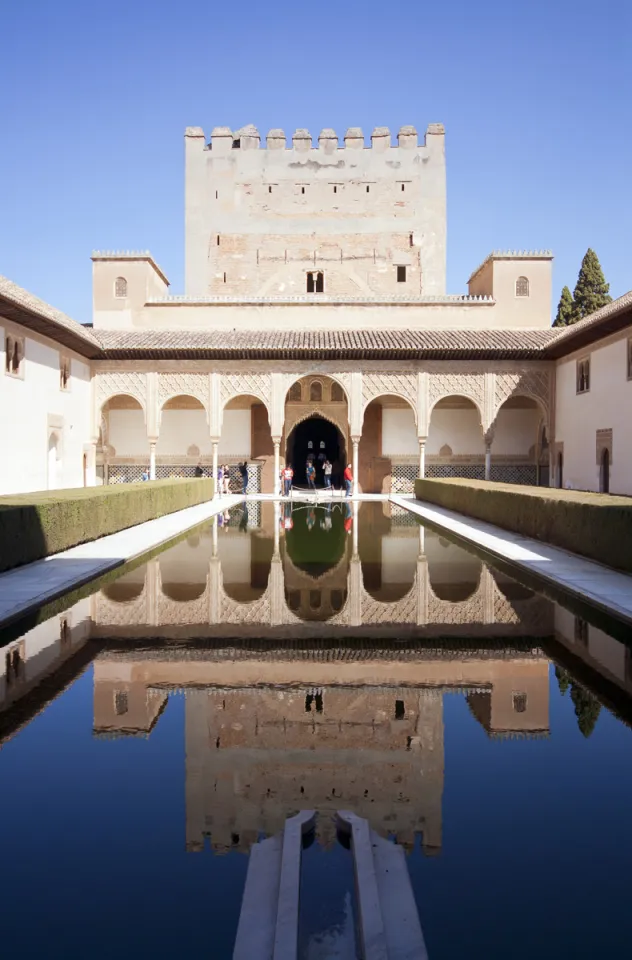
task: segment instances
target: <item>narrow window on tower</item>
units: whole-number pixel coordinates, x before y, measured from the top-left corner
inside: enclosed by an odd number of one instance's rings
[[[304,196],[305,192],[305,187],[303,187],[305,186],[301,187],[301,192]]]
[[[409,246],[412,248],[414,244],[414,237],[412,233],[409,236]]]
[[[400,283],[406,282],[406,266],[398,265],[397,268],[397,282]]]
[[[369,193],[370,192],[370,188],[368,184],[366,187],[366,193]]]
[[[268,189],[269,194],[273,193],[272,192],[272,186],[269,186]]]
[[[306,275],[306,289],[307,293],[313,293],[315,288],[314,281],[314,274],[309,271]]]
[[[401,192],[405,192],[405,185],[403,182],[401,185]]]
[[[218,191],[216,190],[215,193],[215,197],[217,201],[218,198]]]
[[[220,235],[217,235],[216,239],[216,243],[218,247],[220,244]]]
[[[223,274],[223,282],[226,283],[227,281],[227,275],[225,271]]]
[[[337,185],[334,185],[333,188],[334,195],[335,194],[337,193]]]
[[[324,293],[324,272],[318,272],[316,276],[316,293]]]

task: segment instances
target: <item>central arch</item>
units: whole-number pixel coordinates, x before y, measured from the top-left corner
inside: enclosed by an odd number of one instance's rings
[[[312,459],[316,468],[316,487],[324,487],[323,466],[326,458],[333,464],[332,481],[335,486],[341,486],[346,457],[346,447],[345,440],[339,428],[330,420],[317,413],[313,413],[297,423],[289,432],[286,443],[285,458],[286,463],[291,465],[294,471],[294,485],[306,486],[306,467],[308,459]]]

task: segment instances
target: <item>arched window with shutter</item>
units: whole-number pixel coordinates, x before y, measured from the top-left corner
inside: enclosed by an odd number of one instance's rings
[[[288,395],[288,400],[294,402],[302,402],[302,390],[300,382],[296,382],[290,387]]]
[[[516,297],[529,297],[529,281],[527,277],[521,276],[516,281],[515,289],[516,291]]]
[[[310,401],[315,402],[322,402],[322,383],[319,381],[313,381],[310,386]]]
[[[117,277],[115,281],[115,298],[127,298],[128,286],[126,278],[122,277]]]

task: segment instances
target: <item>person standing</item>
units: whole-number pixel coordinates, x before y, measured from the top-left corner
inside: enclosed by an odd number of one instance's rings
[[[146,468],[143,472],[141,478],[143,482],[149,480],[149,470]]]
[[[332,473],[333,467],[330,461],[326,459],[323,465],[323,469],[324,483],[325,489],[332,489]]]
[[[202,467],[199,463],[195,468],[194,472],[195,478],[199,478],[203,477],[204,473]]]
[[[223,467],[219,464],[217,470],[216,483],[216,487],[217,493],[220,497],[224,491],[223,486]]]
[[[246,495],[248,483],[248,471],[247,462],[245,461],[239,465],[239,469],[242,481],[242,494]]]
[[[312,461],[308,461],[306,468],[306,475],[308,487],[311,490],[315,490],[315,477],[316,473],[315,468]]]
[[[223,492],[226,494],[230,494],[230,475],[229,468],[226,464],[223,467]]]
[[[291,465],[287,464],[282,471],[283,487],[284,496],[290,496],[293,478],[293,469]]]
[[[353,476],[351,464],[347,464],[343,475],[346,493],[345,496],[350,497],[352,493]]]

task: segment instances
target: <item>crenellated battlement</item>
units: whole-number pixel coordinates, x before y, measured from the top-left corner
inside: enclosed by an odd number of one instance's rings
[[[342,147],[338,134],[331,128],[322,129],[314,144],[312,134],[305,128],[297,128],[289,139],[281,128],[273,128],[268,132],[264,149],[273,150],[287,149],[302,152],[313,150],[331,152],[343,149],[366,149],[383,150],[392,148],[390,129],[386,126],[374,127],[368,145],[361,127],[348,127],[342,139]],[[205,149],[217,151],[224,154],[232,150],[243,149],[247,150],[260,149],[262,138],[257,128],[251,124],[233,131],[224,125],[213,128],[208,145],[202,127],[186,127],[185,138],[205,140]],[[417,129],[411,125],[400,126],[397,136],[397,147],[405,149],[413,149],[419,146]],[[428,146],[428,137],[443,137],[445,133],[443,123],[430,123],[427,128],[422,146]]]

